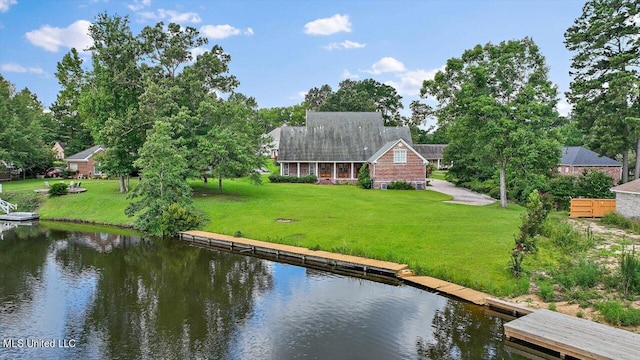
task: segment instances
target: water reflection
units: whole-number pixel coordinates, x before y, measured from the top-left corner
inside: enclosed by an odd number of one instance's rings
[[[37,226],[8,229],[0,243],[0,339],[39,339],[74,340],[75,347],[53,348],[0,347],[0,358],[60,358],[145,359],[150,358],[265,359],[326,358],[337,359],[414,359],[421,358],[444,359],[514,358],[502,346],[502,320],[489,317],[481,309],[409,287],[396,287],[235,254],[199,249],[174,241],[99,233],[64,232]]]

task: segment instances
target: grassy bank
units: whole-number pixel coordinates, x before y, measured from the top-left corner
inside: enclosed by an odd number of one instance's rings
[[[513,279],[507,270],[509,254],[520,219],[521,208],[516,206],[501,210],[497,205],[481,207],[444,203],[451,197],[431,191],[379,191],[363,190],[353,186],[322,186],[303,184],[265,184],[256,186],[244,180],[224,181],[224,194],[217,194],[216,183],[193,182],[195,205],[211,219],[204,230],[233,235],[239,232],[245,237],[404,263],[419,272],[499,295],[521,293],[527,290],[527,281]],[[107,224],[130,225],[133,219],[124,216],[124,209],[128,201],[125,194],[118,194],[118,182],[110,180],[83,181],[83,186],[89,190],[85,193],[49,199],[45,198],[39,212],[43,219],[73,219]],[[31,191],[43,185],[42,180],[4,183],[5,191]]]

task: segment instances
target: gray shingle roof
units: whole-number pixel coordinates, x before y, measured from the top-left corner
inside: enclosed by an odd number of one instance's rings
[[[622,164],[610,158],[601,156],[594,152],[585,148],[576,146],[562,148],[562,158],[559,165],[586,166],[621,166]]]
[[[282,127],[281,132],[278,161],[346,161],[365,162],[386,143],[397,140],[402,139],[410,145],[413,145],[408,127],[385,127],[381,113],[377,112],[307,112],[306,127]]]
[[[444,150],[447,146],[447,144],[416,144],[412,147],[426,159],[443,159],[443,154]]]
[[[623,192],[640,193],[640,179],[639,179],[611,188],[611,191],[616,192],[618,191]]]
[[[66,161],[80,161],[87,160],[97,151],[101,149],[105,149],[106,148],[102,145],[96,145],[92,147],[70,156],[64,159]]]

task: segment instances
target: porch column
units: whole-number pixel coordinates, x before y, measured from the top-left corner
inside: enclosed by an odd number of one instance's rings
[[[333,179],[337,179],[337,164],[335,161],[333,164]]]
[[[297,165],[297,177],[300,177],[300,162],[298,162]]]
[[[318,162],[316,162],[315,165],[315,174],[318,179],[320,176],[318,172]]]
[[[354,164],[352,161],[351,165],[350,172],[351,179],[354,179]]]

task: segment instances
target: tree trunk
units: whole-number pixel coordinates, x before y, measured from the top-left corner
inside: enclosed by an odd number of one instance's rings
[[[206,175],[202,178],[204,179],[204,183],[207,184],[208,182],[208,178]]]
[[[127,190],[127,193],[130,188],[130,176],[127,176],[126,179],[126,183],[125,188],[126,186],[126,192]]]
[[[622,153],[623,157],[623,167],[622,172],[623,170],[622,179],[622,183],[626,183],[628,182],[629,164],[629,150],[626,150]]]
[[[500,201],[502,209],[507,207],[506,181],[506,165],[503,161],[500,166]]]
[[[640,177],[640,134],[637,139],[636,150],[636,159],[634,173],[634,179],[639,179]]]
[[[218,181],[218,192],[221,193],[222,193],[222,183],[223,179],[220,177]]]
[[[124,193],[126,192],[125,181],[125,180],[123,175],[119,175],[120,193]]]

